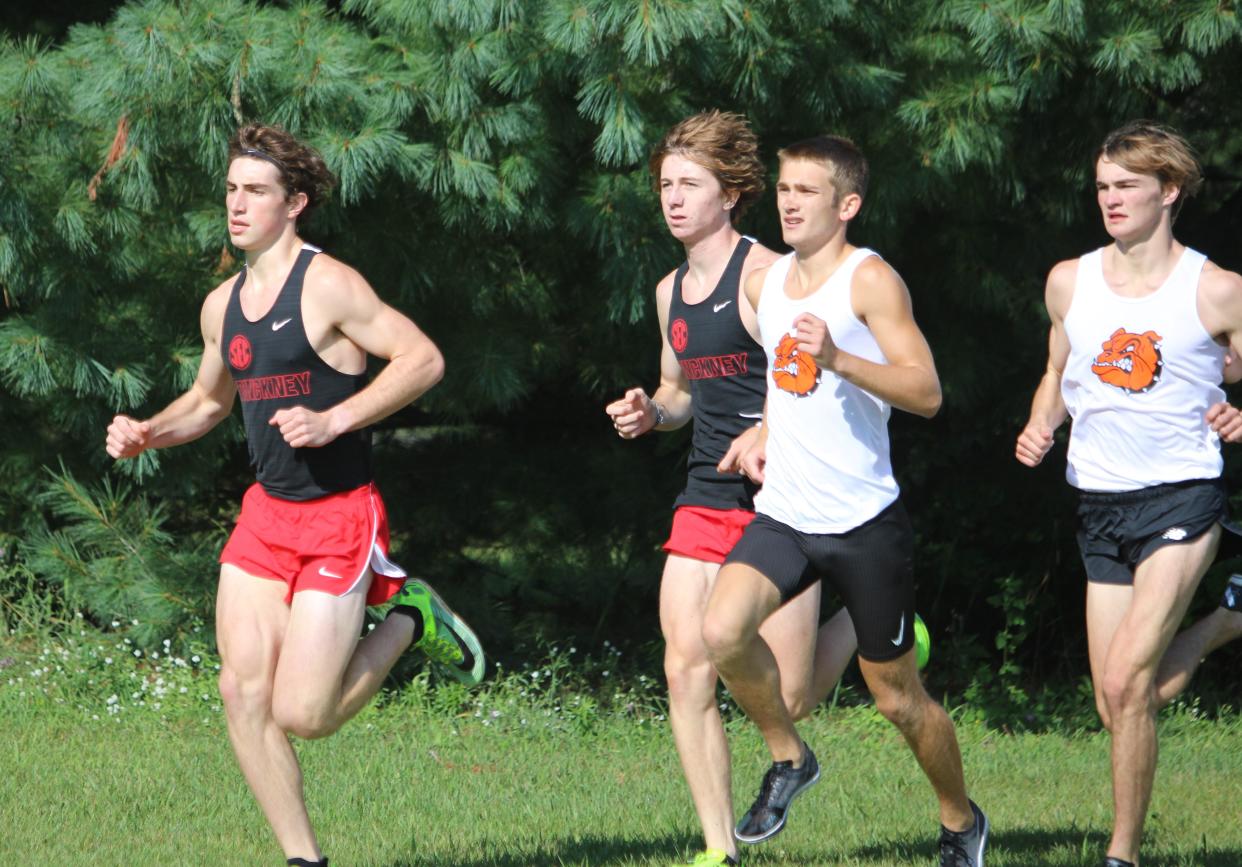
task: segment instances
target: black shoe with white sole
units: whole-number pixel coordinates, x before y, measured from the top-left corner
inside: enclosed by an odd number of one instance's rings
[[[952,831],[942,826],[939,841],[940,867],[984,867],[984,855],[990,828],[988,818],[975,803],[969,802],[975,821],[971,828],[960,832]]]
[[[775,762],[765,774],[758,796],[748,811],[737,824],[734,830],[735,838],[742,842],[750,844],[761,842],[774,836],[783,830],[790,804],[794,798],[819,780],[819,767],[816,758],[804,742],[802,765],[796,769],[791,761]]]

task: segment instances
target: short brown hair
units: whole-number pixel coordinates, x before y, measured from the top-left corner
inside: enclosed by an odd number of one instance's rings
[[[850,139],[840,136],[826,134],[802,140],[778,150],[778,158],[782,161],[789,159],[802,159],[819,163],[828,169],[838,200],[842,195],[856,194],[865,199],[869,178],[869,168],[868,163],[860,148]]]
[[[1173,185],[1179,189],[1179,195],[1173,206],[1172,215],[1175,219],[1184,202],[1196,194],[1203,183],[1202,169],[1198,159],[1188,141],[1173,128],[1148,120],[1134,120],[1109,133],[1096,154],[1095,161],[1105,158],[1129,171],[1156,177],[1162,186]]]
[[[673,154],[682,156],[702,166],[713,174],[726,192],[737,194],[730,220],[736,221],[749,206],[759,199],[765,187],[765,169],[759,157],[758,140],[745,117],[736,113],[711,110],[696,114],[683,120],[670,129],[650,153],[649,166],[654,188],[659,191],[661,170],[664,159]]]
[[[229,163],[240,157],[250,157],[264,160],[276,166],[280,173],[280,182],[289,198],[298,193],[306,193],[307,205],[298,217],[304,217],[325,200],[337,181],[318,151],[303,143],[282,127],[251,123],[237,130],[229,144]]]

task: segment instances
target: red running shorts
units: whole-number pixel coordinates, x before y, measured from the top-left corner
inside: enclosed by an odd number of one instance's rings
[[[675,509],[670,537],[662,547],[665,552],[707,562],[721,564],[742,535],[746,527],[754,518],[754,512],[742,509],[730,509],[726,510],[697,506],[682,506]]]
[[[311,590],[342,596],[356,588],[370,570],[374,573],[367,592],[367,605],[378,605],[387,601],[401,588],[406,576],[402,569],[388,560],[389,530],[385,506],[374,483],[307,501],[289,501],[269,496],[257,482],[245,492],[238,521],[218,560],[234,566],[251,575],[287,583],[286,604],[297,592]]]

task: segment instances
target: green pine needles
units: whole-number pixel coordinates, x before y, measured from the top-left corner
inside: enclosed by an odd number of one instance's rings
[[[361,270],[385,299],[410,314],[446,351],[446,382],[381,428],[377,458],[402,541],[433,579],[458,582],[479,607],[468,614],[501,635],[595,623],[601,610],[641,632],[651,625],[659,539],[681,470],[683,439],[623,449],[608,439],[600,408],[616,392],[657,378],[652,289],[682,254],[665,232],[644,161],[653,141],[685,114],[712,106],[748,114],[774,171],[776,147],[824,130],[847,134],[865,147],[875,178],[853,240],[877,246],[905,275],[944,378],[947,410],[933,425],[893,424],[900,473],[925,537],[954,540],[968,526],[977,554],[928,545],[921,566],[933,622],[970,613],[982,634],[1004,626],[985,601],[992,576],[1059,574],[1067,604],[1076,604],[1074,559],[1051,516],[1017,539],[1009,529],[1060,509],[1058,478],[1023,479],[1021,495],[995,492],[1044,353],[1040,287],[1050,264],[1103,241],[1092,207],[1090,156],[1105,130],[1135,115],[1178,124],[1203,150],[1210,183],[1178,225],[1217,259],[1236,246],[1219,228],[1237,217],[1242,29],[1234,2],[1133,3],[1126,0],[881,0],[347,0],[343,3],[148,0],[124,4],[105,26],[75,26],[61,45],[16,39],[0,44],[0,421],[0,538],[24,539],[21,556],[40,577],[80,596],[94,616],[171,622],[205,597],[219,546],[249,472],[235,421],[190,448],[114,465],[103,452],[103,431],[114,412],[150,415],[189,385],[199,359],[198,311],[205,293],[237,272],[222,210],[227,137],[243,121],[279,122],[319,147],[340,182],[334,197],[304,229],[307,237]],[[742,228],[779,247],[771,197],[748,212]],[[528,599],[560,601],[534,612]]]

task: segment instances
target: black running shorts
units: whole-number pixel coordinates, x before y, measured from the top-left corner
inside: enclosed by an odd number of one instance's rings
[[[1220,478],[1163,484],[1126,492],[1081,492],[1077,513],[1079,526],[1077,537],[1088,580],[1097,583],[1126,585],[1133,584],[1135,568],[1155,551],[1164,546],[1192,541],[1207,532],[1227,516],[1227,496]]]
[[[912,562],[913,534],[906,512],[899,499],[870,521],[842,534],[806,534],[762,514],[756,516],[725,562],[746,564],[768,578],[778,590],[783,604],[817,580],[824,579],[841,595],[855,627],[860,657],[877,662],[898,658],[913,646],[914,591]]]

